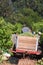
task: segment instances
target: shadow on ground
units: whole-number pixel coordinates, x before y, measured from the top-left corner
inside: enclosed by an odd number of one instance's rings
[[[23,58],[22,56],[13,56],[9,58],[8,61],[10,63],[16,65],[18,65],[20,59]],[[26,55],[25,58],[27,58],[33,60],[37,60],[43,58],[41,56],[31,55]]]
[[[23,55],[13,55],[15,56],[11,56],[8,60],[9,63],[14,64],[18,64],[19,60],[24,57],[21,56]]]
[[[8,61],[9,63],[14,64],[18,64],[19,58],[13,56],[9,58]]]

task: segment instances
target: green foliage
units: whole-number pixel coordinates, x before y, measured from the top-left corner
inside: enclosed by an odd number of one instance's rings
[[[0,17],[0,48],[3,49],[10,48],[12,45],[11,38],[11,34],[15,33],[19,33],[20,34],[21,33],[22,25],[25,24],[29,27],[32,28],[30,29],[36,32],[40,31],[43,32],[43,18],[42,20],[43,14],[43,0],[14,0],[13,4],[11,1],[12,0],[1,0],[0,3],[0,16],[3,16],[4,18],[4,19]],[[28,35],[27,33],[26,35]],[[40,17],[40,15],[41,15],[41,16]],[[22,24],[21,25],[21,23],[22,23]]]
[[[17,23],[14,25],[9,22],[6,22],[4,18],[3,20],[3,17],[0,17],[0,47],[2,50],[6,50],[10,48],[11,48],[12,44],[11,37],[12,34],[16,32],[15,31],[18,33],[21,33],[21,29],[22,25],[19,23]]]
[[[29,32],[26,32],[19,35],[28,36],[29,36],[33,37],[34,35],[33,34]]]
[[[22,9],[17,13],[14,14],[14,18],[15,22],[19,22],[20,23],[25,24],[29,27],[32,28],[33,24],[37,22],[41,21],[42,18],[40,17],[38,13],[33,11],[32,9],[28,8],[24,8]]]
[[[20,23],[16,23],[15,26],[15,33],[19,33],[20,34],[22,29],[22,25]]]
[[[28,7],[26,8],[31,8],[33,10],[38,12],[40,16],[41,15],[43,18],[43,0],[17,0],[15,1],[14,2],[14,7],[16,7],[18,9],[22,9]]]
[[[1,0],[0,3],[0,15],[6,17],[10,16],[12,12],[13,11],[12,6],[9,2],[9,0]],[[9,4],[10,4],[10,5],[9,6]]]
[[[3,49],[7,49],[8,48],[9,49],[10,48],[12,44],[10,38],[10,36],[12,32],[8,26],[8,25],[3,18],[0,18],[0,48]]]
[[[42,52],[43,55],[43,32],[40,37],[40,44]]]
[[[0,10],[0,15],[1,15],[7,19],[5,20],[11,21],[9,22],[16,23],[14,22],[19,23],[17,22],[24,24],[25,24],[31,28],[32,28],[33,24],[37,22],[41,22],[42,16],[43,18],[43,12],[42,14],[43,10],[43,6],[42,8],[43,4],[42,5],[43,1],[41,0],[14,0],[12,4],[11,0],[1,0],[0,3],[1,1],[0,6],[1,9]],[[40,15],[41,15],[41,16],[40,17]],[[43,28],[43,27],[42,26],[42,28]]]
[[[40,37],[40,44],[43,44],[43,32]]]
[[[35,32],[39,32],[39,31],[43,32],[43,22],[37,22],[39,23],[34,23],[32,27],[32,28]]]

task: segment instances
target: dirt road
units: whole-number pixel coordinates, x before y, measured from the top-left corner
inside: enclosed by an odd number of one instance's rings
[[[20,59],[18,65],[36,65],[36,61],[35,60],[31,60],[26,58],[27,59]]]
[[[12,57],[7,61],[5,61],[2,63],[0,65],[36,65],[36,60],[34,60],[27,58],[22,59],[24,58],[22,58],[20,59],[16,57]]]

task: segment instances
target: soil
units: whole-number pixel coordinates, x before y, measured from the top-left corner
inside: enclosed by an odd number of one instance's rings
[[[12,57],[7,60],[9,61],[2,61],[4,62],[0,64],[1,65],[36,65],[37,60],[28,58],[29,57],[22,59],[24,58]]]

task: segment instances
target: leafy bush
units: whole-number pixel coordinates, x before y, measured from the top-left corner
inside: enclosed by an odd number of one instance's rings
[[[4,50],[5,49],[6,51],[7,47],[9,49],[12,45],[12,43],[10,39],[12,38],[10,36],[12,32],[11,30],[8,26],[9,24],[5,22],[6,21],[2,18],[0,18],[0,48]]]
[[[0,49],[5,51],[6,50],[10,49],[12,45],[11,36],[13,33],[18,32],[16,33],[21,33],[21,29],[22,25],[20,23],[16,23],[15,25],[9,22],[6,22],[4,18],[3,20],[3,17],[0,17]]]
[[[15,24],[14,32],[20,34],[22,29],[22,24],[18,23]]]
[[[42,51],[43,54],[43,32],[40,37],[40,44]]]
[[[40,44],[43,44],[43,32],[40,37]]]
[[[40,32],[39,31],[43,32],[43,22],[39,22],[37,23],[33,23],[32,29],[36,32]]]

